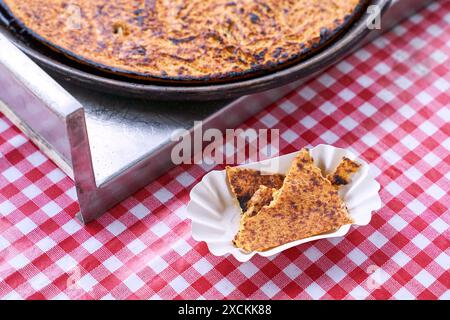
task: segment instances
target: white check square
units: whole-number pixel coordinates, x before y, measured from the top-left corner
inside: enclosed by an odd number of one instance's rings
[[[316,246],[311,246],[303,253],[310,261],[315,262],[320,258],[323,256],[322,252],[315,247]]]
[[[102,263],[104,267],[110,271],[112,273],[114,272],[123,266],[123,263],[114,255],[112,255],[106,260]]]
[[[400,249],[396,254],[392,256],[392,259],[395,263],[401,267],[403,267],[412,260],[411,259],[411,258],[402,251]]]
[[[353,65],[345,61],[342,61],[338,63],[336,67],[337,67],[337,69],[341,71],[341,72],[345,74],[350,72],[354,69]]]
[[[363,264],[368,258],[360,249],[356,248],[354,248],[348,255],[347,257],[357,265],[359,266]]]
[[[447,271],[450,270],[450,256],[444,252],[443,252],[437,257],[436,257],[434,261],[438,264],[445,270]]]
[[[28,140],[21,134],[19,135],[17,135],[12,138],[8,140],[8,143],[17,148],[24,144]]]
[[[127,245],[127,248],[136,255],[142,252],[146,247],[146,245],[139,239],[135,239]]]
[[[437,165],[437,164],[441,162],[441,159],[436,155],[432,152],[428,152],[423,159],[425,161],[431,166],[433,167]]]
[[[90,238],[83,242],[82,245],[88,252],[92,254],[103,246],[102,243],[95,238],[94,237],[90,237]]]
[[[42,210],[46,213],[48,217],[53,217],[62,211],[62,208],[55,202],[52,200],[42,207]]]
[[[341,268],[336,265],[335,265],[326,271],[326,275],[330,277],[333,281],[337,283],[341,281],[341,280],[345,278],[346,274]]]
[[[441,234],[445,233],[444,232],[449,230],[449,226],[445,221],[438,217],[430,224],[432,228],[433,228],[438,232]],[[450,268],[450,265],[449,266]]]
[[[311,100],[316,94],[316,93],[311,87],[307,86],[304,86],[299,92],[298,90],[298,94],[306,100]]]
[[[300,120],[300,122],[305,128],[310,129],[313,127],[317,124],[317,121],[310,116],[306,116]]]
[[[76,281],[75,285],[80,287],[81,288],[86,292],[88,292],[92,291],[94,286],[98,284],[98,281],[88,273],[83,276],[77,281]]]
[[[149,229],[158,236],[161,237],[167,234],[170,230],[170,228],[163,222],[159,222],[155,225]]]
[[[291,263],[283,269],[284,274],[292,280],[293,280],[299,276],[302,272],[295,264]]]
[[[427,105],[432,101],[433,101],[433,97],[429,95],[429,94],[424,91],[423,91],[416,95],[416,99],[424,105],[426,106]]]
[[[0,120],[0,133],[1,133],[5,131],[11,127],[6,123],[6,122],[1,119]]]
[[[340,124],[349,131],[350,131],[357,127],[358,125],[358,123],[349,116],[346,116],[345,118],[341,120]]]
[[[52,181],[54,183],[56,183],[60,181],[66,177],[66,175],[61,170],[57,168],[57,169],[52,170],[50,173],[46,174],[46,177]]]
[[[360,49],[354,53],[355,56],[362,61],[365,61],[371,57],[372,57],[371,53],[364,49]]]
[[[445,92],[449,90],[450,88],[450,82],[443,78],[438,78],[434,83],[434,87],[435,87],[442,92]]]
[[[298,134],[293,131],[289,129],[288,128],[281,136],[282,138],[289,143],[291,143],[297,139],[299,137]]]
[[[288,100],[287,100],[282,103],[281,102],[280,108],[286,112],[288,114],[290,114],[294,112],[298,107],[294,104]]]
[[[416,280],[425,287],[427,288],[436,281],[436,278],[424,269],[423,269],[413,278]]]
[[[431,185],[426,191],[426,193],[432,197],[437,200],[441,199],[446,193],[445,191],[435,184]]]
[[[82,225],[81,227],[80,223],[73,219],[72,219],[62,226],[62,229],[68,233],[70,235],[72,235],[81,229],[82,229]]]
[[[64,272],[69,273],[74,273],[74,270],[76,270],[78,263],[73,257],[68,254],[67,254],[63,256],[63,257],[56,261],[56,263]]]
[[[377,248],[380,248],[384,246],[388,241],[388,240],[384,235],[377,231],[374,231],[368,238],[368,240],[374,244]]]
[[[120,234],[127,229],[125,225],[119,221],[117,220],[108,225],[106,228],[107,230],[115,236],[117,237]]]
[[[346,88],[344,89],[338,93],[338,96],[343,99],[343,100],[347,102],[353,99],[356,95],[354,92]]]
[[[172,288],[178,293],[180,293],[189,287],[189,283],[185,280],[185,278],[180,275],[179,275],[169,283]],[[224,279],[226,279],[225,277]]]
[[[12,182],[13,182],[17,180],[23,176],[22,173],[16,168],[14,167],[10,167],[1,173],[5,177],[7,181]]]
[[[398,185],[395,181],[393,181],[389,183],[385,188],[391,195],[395,197],[399,195],[399,194],[403,192],[403,188]]]
[[[230,293],[234,291],[236,288],[228,279],[224,278],[215,284],[214,288],[220,292],[221,292],[223,296],[227,297]]]
[[[385,160],[386,160],[392,165],[396,163],[401,160],[401,158],[396,152],[391,149],[389,149],[383,153],[382,156]]]
[[[36,243],[36,246],[42,250],[43,252],[47,252],[48,251],[57,245],[57,244],[53,239],[48,236],[45,237]]]
[[[361,300],[365,299],[367,298],[369,294],[362,286],[358,285],[349,293],[354,299]]]
[[[334,78],[329,75],[325,73],[324,73],[317,79],[321,84],[328,88],[333,85],[336,81],[335,78]]]
[[[337,107],[332,103],[328,101],[326,101],[319,107],[321,111],[327,115],[329,115],[333,113],[333,112],[337,110]]]
[[[400,231],[404,229],[408,224],[398,213],[396,214],[394,214],[394,215],[388,222],[392,227],[398,231]]]
[[[169,266],[167,262],[162,258],[158,256],[152,257],[148,264],[149,267],[156,273],[160,273],[164,270]]]
[[[430,136],[434,134],[438,129],[431,121],[427,120],[420,124],[419,128],[425,133]]]
[[[412,167],[410,168],[404,172],[405,176],[409,178],[411,181],[415,182],[419,180],[422,176],[422,174],[419,170],[414,167]]]
[[[422,250],[426,247],[432,242],[422,234],[418,234],[417,236],[412,239],[413,244],[417,246],[418,248]]]
[[[368,117],[370,117],[374,115],[377,111],[377,110],[372,104],[368,102],[364,102],[359,108],[359,111]]]
[[[241,273],[243,273],[246,278],[250,278],[258,272],[260,270],[251,262],[247,262],[243,264],[240,264],[238,268]]]
[[[38,195],[42,194],[42,192],[37,186],[33,184],[31,184],[24,189],[22,191],[23,194],[30,199],[32,199],[36,197]]]
[[[273,127],[279,122],[277,118],[276,118],[270,114],[267,114],[260,119],[260,120],[266,127],[271,128]]]
[[[153,194],[161,203],[165,203],[169,200],[173,198],[174,195],[167,189],[163,187],[161,188]]]
[[[51,282],[48,277],[44,274],[40,272],[37,275],[30,279],[28,283],[29,283],[31,287],[37,291],[38,291],[49,285]]]
[[[329,130],[325,131],[321,136],[321,137],[326,143],[331,144],[332,144],[338,140],[339,138],[338,136]]]
[[[125,279],[124,283],[132,292],[136,292],[145,285],[144,281],[138,276],[134,274],[132,274],[126,279]]]
[[[195,182],[195,178],[187,172],[183,172],[177,176],[176,179],[181,185],[185,187],[189,186],[193,183]]]
[[[402,106],[399,110],[399,113],[404,116],[404,117],[408,119],[415,115],[415,110],[410,107],[411,106],[404,104],[406,105]]]
[[[413,200],[407,204],[407,208],[408,208],[414,213],[417,215],[419,215],[421,214],[427,209],[419,200],[415,199]]]
[[[193,266],[194,269],[202,275],[204,275],[213,269],[213,265],[206,259],[204,258],[202,258],[196,262]]]
[[[362,137],[362,141],[368,146],[371,147],[377,144],[379,140],[378,141],[378,137],[373,134],[369,132],[370,133],[368,133]]]
[[[382,62],[381,62],[376,65],[375,66],[374,68],[379,74],[384,75],[388,74],[391,70],[391,68],[386,64]]]
[[[398,125],[393,122],[393,121],[389,119],[385,119],[380,125],[385,131],[389,133],[393,131],[398,128]]]
[[[311,283],[305,290],[312,298],[312,299],[316,300],[320,298],[325,295],[326,292],[315,282]]]
[[[394,80],[394,83],[399,87],[404,90],[409,89],[407,88],[411,87],[412,83],[410,80],[403,76],[400,76]]]
[[[359,76],[356,80],[362,87],[367,88],[371,86],[374,82],[374,80],[366,75]]]
[[[408,134],[402,140],[401,138],[401,143],[410,150],[412,150],[414,149],[420,144],[415,138]]]
[[[28,264],[30,262],[26,256],[21,253],[16,255],[13,258],[8,261],[8,262],[13,268],[17,270],[22,268]]]
[[[382,89],[382,90],[378,92],[377,96],[385,102],[388,103],[394,99],[395,97],[395,95],[390,91],[386,89]]]
[[[414,300],[415,298],[415,296],[404,287],[403,287],[393,295],[398,300]]]
[[[30,218],[26,217],[25,218],[20,221],[21,222],[16,223],[16,228],[20,230],[22,234],[26,235],[30,233],[30,232],[34,230],[38,227]]]
[[[411,45],[416,49],[422,49],[427,43],[423,40],[419,38],[415,37],[416,38],[413,38],[410,42]]]
[[[37,151],[33,153],[26,158],[33,166],[37,167],[39,166],[46,161],[47,161],[48,157],[47,159],[40,151]]]

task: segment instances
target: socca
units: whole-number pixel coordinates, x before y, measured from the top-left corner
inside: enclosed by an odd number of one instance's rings
[[[0,4],[19,27],[29,35],[54,50],[68,57],[98,70],[129,77],[162,81],[202,82],[207,81],[228,81],[256,75],[288,66],[312,55],[325,47],[346,30],[364,11],[368,1],[362,0],[203,0],[145,0],[135,1],[113,0],[0,0]]]
[[[285,176],[281,174],[266,174],[261,172],[261,171],[244,168],[234,167],[227,167],[226,172],[227,180],[232,193],[233,193],[243,213],[247,210],[249,201],[261,185],[270,188],[278,189],[282,186]]]
[[[267,190],[263,187],[258,187],[253,196],[262,199],[258,205],[259,210],[255,211],[254,207],[259,199],[250,199],[247,203],[252,203],[251,210],[242,215],[239,230],[234,240],[234,245],[248,252],[255,251],[264,251],[289,242],[324,233],[335,231],[344,225],[352,223],[352,219],[347,210],[344,202],[340,197],[338,191],[339,187],[349,182],[351,175],[355,173],[360,165],[345,157],[335,170],[326,179],[318,167],[314,165],[313,160],[308,150],[302,149],[294,159],[281,187],[279,190]],[[266,195],[262,198],[261,193]],[[268,197],[271,193],[272,199]]]

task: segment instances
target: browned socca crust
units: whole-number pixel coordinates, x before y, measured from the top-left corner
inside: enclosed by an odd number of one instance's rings
[[[360,10],[366,1],[360,0],[146,0],[135,1],[123,0],[0,0],[1,4],[29,34],[69,57],[102,70],[140,78],[183,81],[224,80],[257,74],[263,70],[271,70],[297,61],[322,47],[340,31],[349,25],[352,19]]]

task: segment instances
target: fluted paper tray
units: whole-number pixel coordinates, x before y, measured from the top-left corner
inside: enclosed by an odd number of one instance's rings
[[[200,183],[193,188],[190,194],[190,201],[187,208],[188,216],[192,223],[192,236],[196,241],[205,241],[212,254],[219,256],[231,254],[239,261],[243,262],[247,261],[256,254],[267,257],[303,243],[326,238],[341,237],[348,233],[351,225],[345,225],[334,232],[319,235],[291,242],[266,251],[247,253],[233,246],[232,241],[238,230],[241,212],[227,184],[225,170],[219,171],[215,170],[205,175]],[[331,146],[322,144],[310,149],[315,164],[322,170],[324,175],[332,171],[338,164],[344,156],[356,161],[361,165],[359,171],[354,174],[349,184],[341,187],[339,191],[340,195],[345,202],[348,210],[354,221],[353,225],[360,226],[370,223],[372,212],[381,208],[381,200],[379,196],[380,185],[374,179],[369,172],[369,165],[349,151]],[[298,152],[293,153],[270,159],[245,165],[243,167],[274,173],[287,173],[293,159]]]

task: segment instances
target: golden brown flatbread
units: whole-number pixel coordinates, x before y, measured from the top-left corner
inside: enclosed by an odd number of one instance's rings
[[[183,81],[227,80],[250,75],[296,62],[325,46],[344,30],[362,13],[367,2],[363,0],[233,0],[69,0],[0,0],[0,5],[14,17],[16,22],[32,36],[54,49],[84,64],[123,75],[160,80]]]
[[[293,161],[281,189],[273,193],[273,199],[268,205],[264,205],[256,214],[253,210],[251,214],[244,213],[241,219],[240,228],[234,240],[234,245],[248,252],[255,251],[264,251],[289,242],[332,231],[339,229],[343,225],[352,223],[352,219],[348,213],[344,202],[339,196],[337,188],[341,183],[333,185],[331,181],[324,177],[320,169],[315,165],[307,149],[302,149]],[[354,169],[356,165],[350,165],[349,159],[344,159],[331,176],[334,177],[338,175],[344,179],[349,179],[348,167]],[[257,199],[250,199],[249,203],[255,203]]]
[[[328,175],[327,174],[327,179],[335,186],[339,187],[339,186],[348,184],[352,175],[358,171],[361,165],[353,161],[346,157],[343,157],[343,158],[339,164],[335,169],[333,172]]]
[[[243,212],[247,211],[247,204],[250,199],[255,193],[261,185],[271,188],[280,189],[283,183],[284,175],[280,174],[265,174],[257,170],[235,167],[226,167],[226,172],[228,183],[232,192],[235,196]]]

